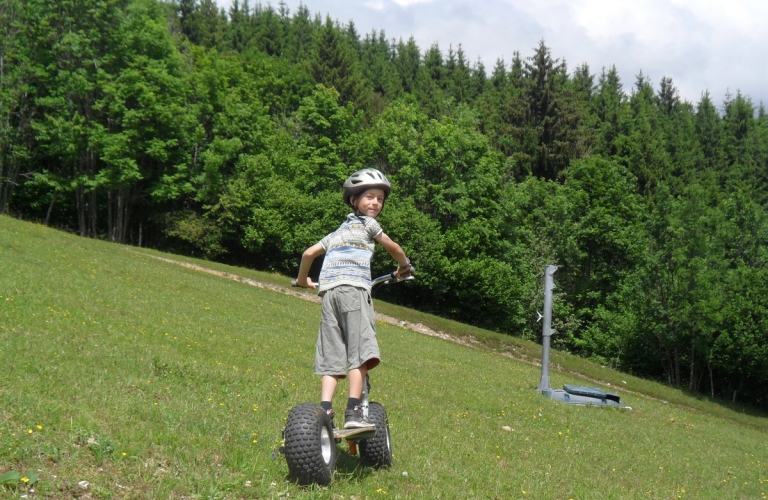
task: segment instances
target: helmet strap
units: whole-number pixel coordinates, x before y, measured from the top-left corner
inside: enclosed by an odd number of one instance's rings
[[[353,195],[350,199],[350,204],[353,209],[354,213],[355,216],[364,223],[363,216],[363,215],[359,210],[357,204],[357,197],[360,195]]]

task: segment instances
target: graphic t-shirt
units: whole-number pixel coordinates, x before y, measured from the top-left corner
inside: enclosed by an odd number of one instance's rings
[[[340,285],[349,285],[365,289],[370,291],[371,285],[370,262],[373,255],[375,243],[374,238],[382,232],[382,228],[374,218],[349,214],[347,220],[334,232],[323,238],[320,242],[326,252],[319,279],[319,292],[323,292]]]

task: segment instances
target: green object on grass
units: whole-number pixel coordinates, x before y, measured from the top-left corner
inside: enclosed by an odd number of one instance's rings
[[[0,477],[0,485],[4,486],[5,485],[16,485],[22,477],[21,474],[15,471],[9,471]]]

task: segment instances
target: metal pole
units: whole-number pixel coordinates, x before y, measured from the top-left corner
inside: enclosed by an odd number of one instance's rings
[[[558,267],[554,265],[548,265],[545,270],[544,293],[543,331],[542,369],[542,374],[537,391],[550,390],[549,370],[550,346],[550,336],[556,332],[551,327],[553,299],[552,290],[555,288],[553,276]]]

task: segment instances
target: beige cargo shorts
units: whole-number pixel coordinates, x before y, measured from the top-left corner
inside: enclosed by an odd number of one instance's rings
[[[380,364],[380,354],[375,331],[375,317],[370,293],[366,290],[352,286],[340,285],[324,292],[322,296],[322,317],[317,339],[314,370],[315,375],[330,375],[345,378],[348,369],[354,369],[366,366],[369,370]]]

